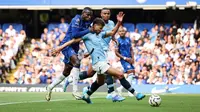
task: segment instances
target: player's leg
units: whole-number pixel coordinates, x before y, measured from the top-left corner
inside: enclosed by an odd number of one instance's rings
[[[117,80],[118,78],[120,82],[123,87],[130,92],[135,96],[137,100],[140,100],[144,98],[146,96],[140,93],[138,93],[133,89],[135,88],[132,88],[130,84],[124,77],[122,72],[118,71],[118,70],[111,67],[105,72],[108,74],[117,78]]]
[[[72,81],[73,87],[73,97],[75,94],[79,94],[77,93],[78,91],[78,85],[77,87],[79,77],[80,69],[80,60],[79,60],[77,55],[74,55],[70,56],[70,64],[71,62],[73,66],[73,70],[72,68],[71,73],[73,77],[73,83]],[[75,98],[77,99],[76,96]]]
[[[48,86],[47,85],[47,89],[46,100],[49,101],[50,101],[51,97],[51,93],[54,87],[55,87],[59,84],[69,75],[71,70],[72,70],[72,65],[70,64],[65,64],[64,70],[62,75],[61,75],[54,81]]]
[[[134,73],[134,67],[132,66],[133,65],[125,61],[121,61],[122,66],[124,70],[124,73],[126,73],[125,78],[126,76],[126,80],[131,84],[132,84],[133,76],[134,76],[133,71]],[[121,86],[117,88],[118,93],[121,94],[122,92],[123,87],[121,84]],[[133,94],[129,92],[128,93],[128,94],[131,98],[133,95]]]
[[[92,65],[90,62],[89,66],[88,71],[86,71],[80,72],[79,76],[79,80],[83,80],[87,78],[93,77],[96,72],[94,70],[93,72]]]
[[[88,91],[85,93],[83,93],[82,100],[86,101],[89,105],[90,104],[92,103],[90,99],[90,97],[98,88],[104,84],[105,75],[97,75],[97,80],[94,82],[93,82],[91,86],[88,86]]]
[[[66,78],[63,88],[63,92],[66,92],[68,85],[73,82],[73,74],[69,73],[71,74]]]
[[[131,67],[132,69],[127,71],[128,76],[126,77],[128,78],[126,78],[128,82],[132,85],[132,82],[134,78],[134,69],[135,68]],[[128,96],[133,97],[133,94],[129,92],[128,91]]]
[[[112,77],[113,76],[107,75],[106,76],[106,82],[108,90],[108,95],[107,93],[106,99],[112,99],[112,94],[116,94],[114,90],[114,81]]]

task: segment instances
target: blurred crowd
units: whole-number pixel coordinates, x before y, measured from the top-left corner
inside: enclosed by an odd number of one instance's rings
[[[14,29],[12,25],[10,25],[4,32],[1,28],[0,31],[0,83],[3,82],[10,82],[6,79],[13,69],[15,69],[20,57],[22,57],[23,53],[24,45],[24,41],[26,38],[26,34],[24,30],[22,30],[19,32]]]
[[[137,29],[132,32],[127,32],[126,36],[131,38],[132,42],[132,46],[134,51],[134,55],[135,63],[134,61],[135,71],[135,78],[132,83],[135,84],[153,84],[157,85],[172,84],[176,85],[193,84],[200,84],[200,37],[200,30],[195,29],[191,26],[186,29],[174,23],[168,28],[163,25],[155,25],[149,32],[146,28],[141,31]],[[31,40],[31,45],[30,49],[25,49],[25,59],[20,67],[14,75],[15,79],[14,83],[25,84],[48,84],[52,82],[57,76],[62,74],[62,72],[64,65],[62,61],[64,55],[60,54],[54,58],[51,54],[51,49],[56,47],[64,37],[68,27],[63,18],[62,17],[59,27],[53,29],[49,31],[46,27],[41,35],[41,39],[37,41],[34,39]],[[115,43],[111,41],[110,45],[110,49],[108,53],[108,59],[111,65],[112,66],[119,69],[119,70],[124,71],[118,58],[115,54],[115,49],[116,47]],[[84,58],[83,54],[87,52],[83,42],[80,42],[79,58],[81,59],[81,71],[86,71],[90,62],[90,57]],[[79,82],[87,83],[95,80],[91,78]],[[116,34],[115,38],[119,38],[118,34]],[[8,48],[12,47],[12,44],[8,47]],[[3,51],[1,56],[3,59]]]

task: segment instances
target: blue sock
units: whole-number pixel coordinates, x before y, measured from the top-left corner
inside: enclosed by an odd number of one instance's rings
[[[80,81],[81,80],[88,78],[88,76],[87,71],[82,71],[84,72],[80,72],[79,77]]]
[[[93,84],[92,82],[92,84],[89,88],[87,92],[87,93],[89,96],[93,94],[101,85],[98,84],[96,80]]]
[[[127,90],[133,94],[134,94],[135,90],[131,87],[130,83],[124,78],[123,78],[119,80],[121,81],[120,82],[123,87]]]
[[[112,76],[108,75],[106,75],[106,81],[108,90],[108,94],[113,92],[114,90],[114,86],[113,81],[114,83]]]

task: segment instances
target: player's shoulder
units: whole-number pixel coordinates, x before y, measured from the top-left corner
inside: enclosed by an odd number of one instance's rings
[[[71,20],[75,22],[80,22],[81,20],[81,15],[78,15],[78,14]]]
[[[109,25],[110,24],[114,24],[113,25],[115,24],[112,20],[108,20]]]

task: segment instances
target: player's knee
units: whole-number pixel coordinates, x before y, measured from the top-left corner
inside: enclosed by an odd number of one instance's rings
[[[67,77],[70,73],[72,68],[72,66],[67,64],[65,64],[65,67],[63,71],[63,75]]]
[[[75,60],[74,63],[72,63],[74,67],[75,67],[79,68],[80,66],[80,61],[79,60]]]
[[[64,69],[63,74],[66,78],[70,73],[69,71],[65,70]]]
[[[121,79],[125,77],[124,76],[123,73],[119,73],[117,76],[117,79]]]

